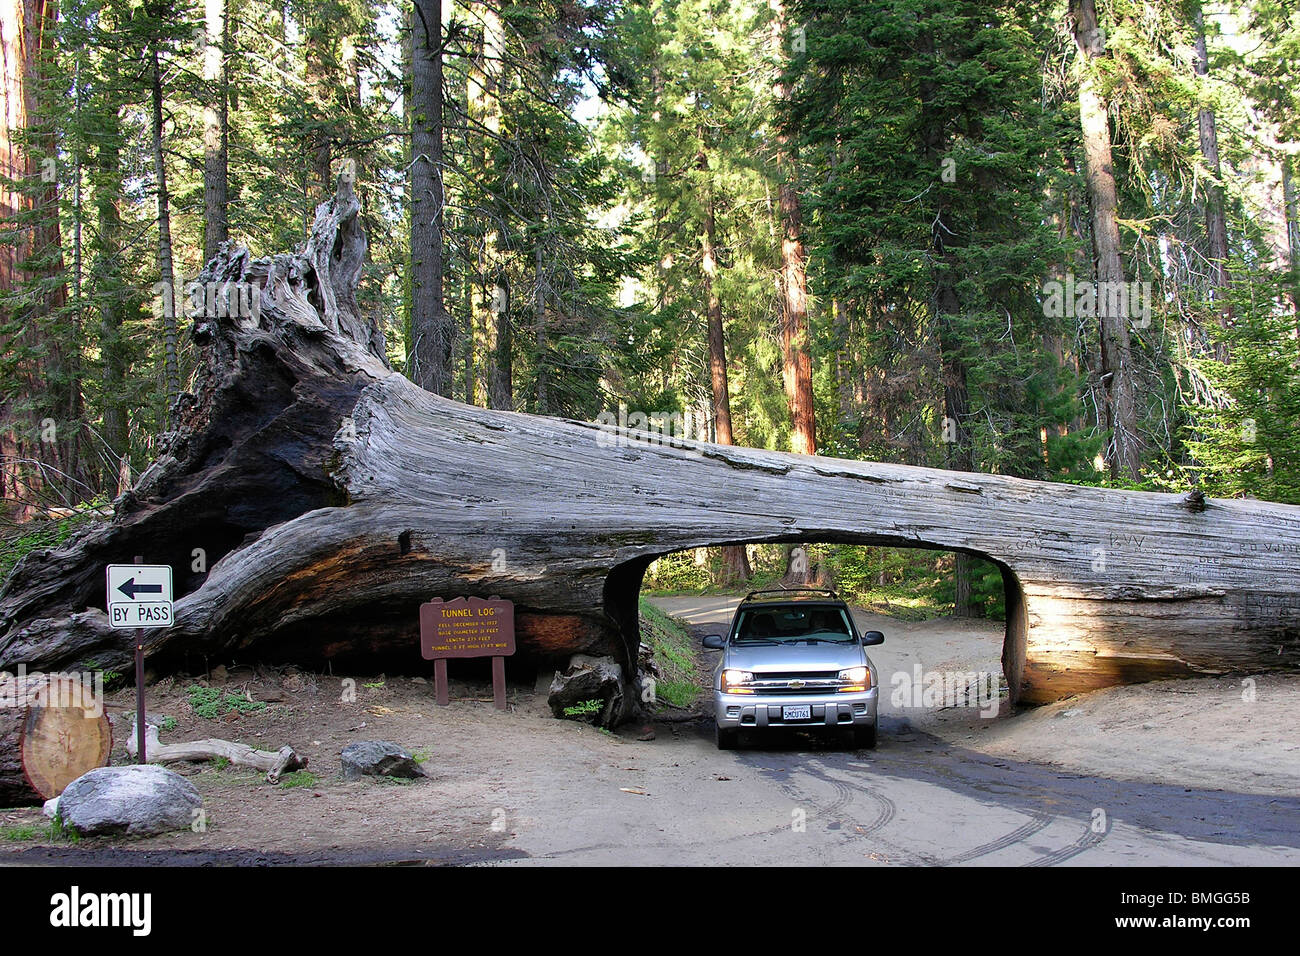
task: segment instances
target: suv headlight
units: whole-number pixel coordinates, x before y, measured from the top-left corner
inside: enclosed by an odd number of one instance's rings
[[[871,685],[871,679],[870,668],[863,666],[859,666],[841,670],[838,675],[838,679],[846,686],[842,686],[837,690],[842,693],[863,692],[869,689]]]
[[[736,669],[726,669],[722,672],[721,685],[723,691],[733,693],[742,693],[751,694],[755,692],[751,689],[743,686],[753,682],[754,676],[752,672]]]

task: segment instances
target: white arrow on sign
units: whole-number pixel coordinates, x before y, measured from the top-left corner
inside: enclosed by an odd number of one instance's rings
[[[168,627],[173,625],[172,608],[172,570],[170,566],[125,564],[107,566],[107,608],[111,626],[115,628],[147,628]]]

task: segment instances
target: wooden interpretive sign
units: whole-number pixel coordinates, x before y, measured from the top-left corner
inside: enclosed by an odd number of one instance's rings
[[[492,656],[494,703],[497,709],[506,710],[504,667],[504,658],[515,653],[514,613],[512,601],[497,599],[463,598],[447,601],[436,599],[421,605],[419,614],[421,651],[424,658],[435,661],[435,678],[436,700],[439,705],[449,705],[446,659]]]

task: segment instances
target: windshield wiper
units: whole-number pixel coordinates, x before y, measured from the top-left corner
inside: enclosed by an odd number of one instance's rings
[[[770,639],[754,638],[738,638],[734,643],[738,645],[758,644],[775,645],[781,644],[782,642]]]

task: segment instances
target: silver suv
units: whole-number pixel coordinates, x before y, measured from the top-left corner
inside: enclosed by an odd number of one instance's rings
[[[724,651],[713,676],[717,746],[722,750],[736,747],[741,730],[773,728],[831,729],[851,736],[855,747],[875,747],[877,726],[877,673],[864,648],[884,643],[881,631],[857,632],[849,607],[830,589],[799,588],[753,591],[738,605],[728,636],[711,635],[703,639],[704,647]]]

